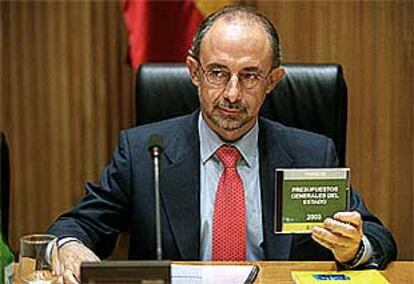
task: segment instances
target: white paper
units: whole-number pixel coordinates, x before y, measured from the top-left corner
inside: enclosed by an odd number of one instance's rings
[[[237,284],[244,283],[248,278],[250,274],[254,267],[253,265],[197,265],[171,264],[171,272],[172,284],[188,284],[192,283],[197,284],[211,284],[216,283]]]

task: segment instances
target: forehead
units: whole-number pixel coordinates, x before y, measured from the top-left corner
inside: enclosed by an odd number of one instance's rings
[[[201,44],[200,54],[200,58],[205,65],[214,64],[218,64],[226,66],[230,68],[239,69],[250,67],[257,67],[261,69],[267,69],[271,67],[272,57],[271,44],[268,36],[263,26],[256,22],[239,20],[232,20],[228,21],[220,19],[216,21],[206,34]]]

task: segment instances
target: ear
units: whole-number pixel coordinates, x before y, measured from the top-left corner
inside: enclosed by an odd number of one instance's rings
[[[199,64],[196,59],[195,59],[191,56],[187,56],[186,63],[187,66],[190,74],[191,80],[194,85],[198,87],[200,82],[198,70],[199,70]]]
[[[269,75],[267,82],[266,89],[266,94],[268,94],[274,89],[277,84],[282,78],[285,74],[285,70],[284,68],[280,66],[281,67],[274,68]]]

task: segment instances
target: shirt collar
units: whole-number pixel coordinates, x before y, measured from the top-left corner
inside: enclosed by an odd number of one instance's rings
[[[246,163],[248,167],[252,166],[254,160],[258,154],[257,148],[258,138],[258,121],[256,121],[255,125],[240,139],[232,143],[227,143],[220,138],[214,131],[210,129],[202,116],[200,111],[198,122],[199,134],[200,142],[201,160],[204,165],[209,159],[213,157],[217,149],[224,144],[231,145],[237,148],[241,154],[242,158]]]

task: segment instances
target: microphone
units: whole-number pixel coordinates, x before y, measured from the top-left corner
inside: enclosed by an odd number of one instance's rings
[[[148,142],[148,149],[152,158],[158,157],[160,156],[163,149],[163,139],[161,135],[155,134],[153,134],[149,137]]]
[[[157,260],[162,260],[162,247],[161,226],[161,220],[160,197],[160,188],[159,183],[160,179],[159,175],[160,161],[160,157],[163,150],[163,137],[157,134],[153,134],[149,137],[148,144],[148,150],[153,161],[154,179],[154,185],[155,207],[155,214],[156,236],[156,250]]]

